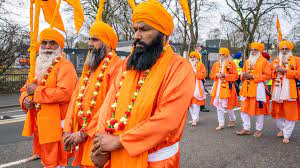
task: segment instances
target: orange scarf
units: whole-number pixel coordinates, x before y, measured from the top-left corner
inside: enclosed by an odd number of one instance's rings
[[[164,50],[160,57],[157,61],[152,67],[138,95],[134,106],[132,110],[124,131],[116,131],[113,135],[119,135],[126,131],[135,127],[140,123],[145,120],[149,118],[154,110],[154,103],[156,98],[163,79],[167,70],[170,61],[174,55],[174,52],[167,42],[164,48]],[[126,75],[120,90],[120,94],[117,108],[115,113],[115,117],[118,121],[122,117],[127,110],[133,96],[133,94],[136,89],[137,83],[139,80],[141,73],[133,70],[129,70]],[[133,157],[130,156],[124,148],[122,149],[111,152],[111,168],[125,168],[129,167],[144,168],[148,167],[148,151],[146,151],[137,156]],[[123,67],[123,71],[127,70],[126,69],[126,62]]]
[[[246,80],[245,79],[242,83],[242,87],[240,92],[240,96],[245,97],[256,97],[257,91],[257,87],[258,83],[256,83],[252,78],[249,83],[249,88],[248,85],[248,81]],[[263,57],[260,55],[256,62],[255,66],[252,73],[249,74],[254,75],[258,75],[262,74],[262,70],[265,65],[262,64],[263,60],[262,62]],[[245,72],[249,72],[250,68],[249,61],[248,59],[245,63]]]
[[[201,85],[202,80],[200,80],[196,79],[196,82],[198,82],[198,86],[199,94],[200,97],[203,97],[203,91]],[[198,71],[199,73],[201,70],[201,68],[202,62],[199,61],[196,66],[196,75]]]
[[[106,68],[103,74],[103,80],[101,83],[101,87],[98,92],[97,100],[93,110],[91,116],[93,116],[101,106],[106,96],[107,90],[108,88],[107,83],[108,85],[107,78],[107,74],[111,65],[111,61],[112,63],[117,57],[116,53],[112,51],[113,55],[109,64]],[[91,102],[94,90],[95,90],[95,84],[97,81],[98,75],[100,72],[101,68],[103,65],[105,61],[103,59],[95,71],[91,75],[89,79],[90,85],[90,87],[86,89],[84,95],[87,101],[85,101],[87,109],[83,109],[84,113],[86,113],[89,108],[89,106]],[[78,103],[76,102],[75,104],[74,113],[73,132],[77,132],[79,129],[78,123],[79,121],[77,120],[78,112]],[[84,66],[80,80],[79,89],[83,85],[84,79],[83,81],[84,75],[87,73],[88,69],[88,68],[85,63]],[[90,120],[86,121],[89,123]],[[88,57],[88,55],[86,59],[87,61]],[[78,96],[77,94],[76,97]]]
[[[226,81],[224,84],[226,85],[223,88],[222,83],[223,85],[222,81],[220,85],[221,89],[220,87],[219,97],[222,99],[230,98],[231,96],[229,86],[229,82]],[[231,62],[227,60],[224,65],[223,69],[223,73],[228,74],[226,73],[231,73],[227,71],[231,69]],[[218,80],[214,83],[211,94],[212,97],[216,97],[217,88],[218,86],[219,80]],[[220,63],[218,60],[217,65],[215,71],[215,73],[217,73],[221,71],[220,69],[221,67],[220,68]]]

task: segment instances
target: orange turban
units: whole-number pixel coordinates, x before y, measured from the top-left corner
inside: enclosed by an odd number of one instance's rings
[[[262,43],[256,42],[252,42],[254,43],[251,43],[250,47],[251,49],[255,49],[261,52],[265,51],[264,50],[264,44]]]
[[[281,41],[279,45],[279,49],[281,49],[285,46],[291,50],[293,50],[294,46],[292,42],[285,40],[283,41]]]
[[[90,30],[90,37],[93,36],[97,37],[99,39],[107,46],[113,49],[113,50],[116,49],[118,42],[118,37],[116,33],[113,28],[109,25],[105,23],[102,21],[95,21],[91,27]]]
[[[174,27],[173,19],[170,13],[165,9],[161,3],[155,0],[153,0],[149,1],[143,2],[136,6],[133,11],[132,20],[133,23],[139,22],[143,22],[149,25],[164,34],[168,36],[172,34]]]
[[[227,56],[227,58],[230,54],[230,52],[228,48],[220,48],[219,50],[219,54],[223,54]]]
[[[189,56],[190,58],[194,57],[198,59],[199,61],[201,59],[201,55],[197,52],[193,51],[194,52],[191,52]]]
[[[52,28],[48,28],[44,29],[40,34],[40,37],[39,44],[41,44],[43,40],[52,40],[56,42],[60,47],[62,49],[64,48],[64,44],[65,40],[63,35],[56,30]]]

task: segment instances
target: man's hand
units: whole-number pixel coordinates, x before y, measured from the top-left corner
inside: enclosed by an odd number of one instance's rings
[[[23,103],[26,109],[30,110],[34,108],[34,102],[27,97],[25,97],[23,101]]]
[[[37,87],[37,84],[35,83],[33,83],[26,86],[26,91],[29,96],[32,96],[34,93]]]
[[[245,73],[242,75],[243,79],[253,79],[254,78],[253,75],[252,75],[248,73]]]
[[[227,76],[223,73],[217,73],[216,77],[219,78],[225,78]]]
[[[81,143],[86,140],[87,136],[85,133],[78,131],[79,132],[72,133],[68,135],[68,134],[65,135],[64,142],[65,146],[70,146],[74,147],[80,143]]]
[[[69,143],[70,141],[70,139],[69,139],[72,133],[68,132],[64,132],[63,135],[64,150],[68,152],[71,151],[71,144]]]
[[[277,68],[276,66],[275,72],[284,73],[288,72],[287,71],[286,69],[279,66]]]
[[[110,153],[101,154],[99,155],[95,155],[92,153],[91,152],[91,156],[90,156],[93,163],[98,167],[103,167],[108,160],[110,159]]]
[[[95,136],[93,145],[92,150],[93,155],[99,155],[104,153],[102,152],[110,152],[116,150],[120,148],[122,148],[122,144],[120,142],[120,138],[119,136],[115,136],[110,134],[107,134],[103,133],[105,134],[96,134]]]

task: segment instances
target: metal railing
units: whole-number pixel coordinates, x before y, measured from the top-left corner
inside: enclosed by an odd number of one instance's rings
[[[22,87],[25,83],[27,79],[28,74],[1,74],[0,77],[0,92],[18,92]]]

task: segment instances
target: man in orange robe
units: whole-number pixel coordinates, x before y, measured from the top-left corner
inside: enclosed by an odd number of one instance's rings
[[[134,8],[132,19],[135,33],[134,38],[133,52],[122,65],[122,69],[107,96],[100,110],[99,119],[97,128],[98,132],[95,137],[94,144],[92,151],[92,159],[97,166],[111,158],[108,167],[115,168],[132,168],[137,167],[141,168],[166,167],[170,167],[175,168],[180,166],[179,142],[181,138],[185,123],[188,108],[194,93],[195,79],[191,65],[188,61],[174,52],[167,41],[168,37],[172,34],[174,26],[172,17],[162,5],[157,1],[147,1],[141,3]]]
[[[228,113],[229,119],[228,127],[234,127],[235,125],[236,117],[234,113],[233,109],[235,106],[239,106],[234,82],[238,79],[238,74],[237,69],[235,63],[228,58],[230,55],[230,51],[226,48],[220,48],[219,53],[219,61],[214,64],[211,71],[210,76],[210,78],[215,81],[214,82],[212,89],[211,98],[211,104],[215,106],[217,109],[217,115],[219,124],[216,128],[216,130],[220,130],[224,128],[225,124],[225,120],[224,113]]]
[[[190,57],[190,61],[192,65],[196,79],[195,82],[195,87],[194,96],[193,98],[190,106],[189,109],[192,119],[192,120],[188,122],[193,126],[196,126],[199,121],[199,118],[200,106],[204,106],[206,97],[204,86],[202,80],[204,80],[206,76],[206,69],[204,65],[201,61],[201,55],[197,52],[191,52],[189,56]]]
[[[96,21],[91,27],[90,32],[89,45],[90,51],[85,63],[81,77],[81,80],[78,84],[73,95],[68,110],[64,130],[64,142],[66,146],[79,146],[78,151],[75,151],[75,158],[72,165],[74,166],[91,167],[95,167],[90,158],[92,145],[98,120],[99,113],[98,111],[102,104],[104,99],[118,72],[120,67],[120,60],[115,51],[118,41],[117,35],[111,26],[101,21]],[[90,109],[91,113],[85,124],[84,119],[79,113],[87,114]],[[90,70],[90,75],[86,77],[86,75]],[[84,90],[80,89],[84,86]]]
[[[296,82],[300,79],[300,60],[291,54],[292,49],[293,51],[293,44],[288,41],[282,41],[279,46],[280,52],[278,57],[274,59],[271,65],[273,82],[272,103],[272,116],[276,121],[277,126],[280,130],[277,134],[278,137],[283,137],[283,143],[289,143],[289,139],[292,133],[295,126],[295,122],[299,120],[298,117],[299,114],[297,98],[298,99]]]
[[[256,130],[254,136],[258,138],[262,136],[262,132],[264,120],[264,115],[268,115],[270,112],[270,106],[268,93],[266,91],[266,85],[263,83],[271,78],[271,72],[270,67],[268,62],[261,54],[264,49],[264,44],[255,42],[250,45],[251,51],[249,58],[244,64],[241,78],[242,82],[242,87],[240,92],[241,100],[241,116],[243,123],[243,128],[241,131],[235,132],[239,135],[248,135],[252,133],[250,131],[251,127],[250,116],[256,116]]]
[[[68,155],[63,149],[62,136],[62,128],[68,105],[77,82],[77,75],[74,66],[70,61],[66,60],[62,51],[64,44],[64,37],[57,31],[51,28],[47,28],[42,31],[40,35],[40,42],[39,55],[37,58],[35,74],[37,80],[33,83],[29,83],[27,82],[21,90],[20,103],[25,111],[29,110],[30,115],[28,114],[25,123],[24,122],[23,136],[31,136],[33,133],[34,143],[39,150],[39,154],[41,158],[41,162],[44,167],[50,167],[63,166],[67,165]],[[27,96],[32,96],[32,99],[31,99]]]

